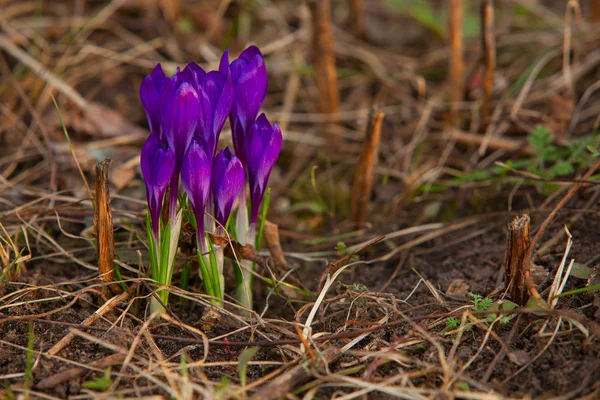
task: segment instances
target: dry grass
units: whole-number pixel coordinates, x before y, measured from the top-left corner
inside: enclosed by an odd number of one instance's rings
[[[592,161],[560,179],[515,166],[518,161],[536,157],[536,148],[526,140],[537,124],[552,130],[557,147],[593,134],[598,125],[597,71],[600,67],[598,2],[482,2],[481,9],[471,2],[447,1],[431,9],[441,20],[422,21],[413,11],[392,6],[403,2],[370,0],[332,3],[330,16],[320,2],[211,0],[202,2],[133,0],[49,2],[0,0],[0,259],[3,275],[0,285],[0,381],[6,385],[0,398],[221,398],[225,399],[398,398],[413,399],[594,398],[600,394],[598,296],[592,292],[557,298],[567,289],[597,285],[599,238],[597,162]],[[170,72],[192,60],[214,69],[225,46],[235,55],[251,42],[264,51],[270,76],[265,112],[283,128],[284,151],[273,174],[270,219],[279,225],[279,237],[268,244],[274,255],[257,273],[255,313],[241,318],[239,304],[227,297],[224,309],[215,309],[196,283],[188,290],[172,287],[172,301],[166,315],[147,315],[148,300],[158,290],[148,277],[144,191],[139,171],[139,152],[147,133],[137,90],[142,79],[158,61]],[[508,305],[502,282],[505,224],[520,211],[529,212],[536,233],[525,257],[527,268],[545,270],[547,278],[527,283],[549,304],[549,308],[479,308],[466,294],[471,291]],[[114,225],[114,257],[129,290],[115,295],[98,275],[90,185],[98,160],[113,159],[109,179],[112,221]],[[369,154],[367,190],[351,190],[355,169],[363,152]],[[363,145],[371,107],[379,107],[378,145]],[[505,174],[477,179],[460,179],[510,162]],[[568,277],[578,263],[592,268],[588,281]],[[250,360],[242,361],[250,347],[259,347]],[[361,195],[359,211],[350,210]],[[228,127],[221,142],[230,143]]]

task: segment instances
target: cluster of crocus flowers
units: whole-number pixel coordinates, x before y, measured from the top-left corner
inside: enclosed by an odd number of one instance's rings
[[[239,198],[235,227],[236,239],[244,244],[255,244],[258,211],[266,190],[268,179],[282,146],[282,135],[277,125],[271,125],[264,114],[258,115],[267,91],[267,73],[264,59],[258,48],[251,46],[230,64],[228,60],[228,52],[224,53],[217,71],[206,72],[195,63],[190,63],[171,77],[166,77],[159,63],[144,80],[140,89],[140,96],[147,115],[150,134],[142,149],[140,163],[147,190],[148,214],[148,232],[151,256],[152,277],[159,285],[169,285],[172,278],[181,225],[181,210],[188,202],[180,201],[179,181],[191,205],[197,229],[198,259],[206,293],[212,296],[218,304],[223,297],[223,252],[207,240],[206,231],[222,236],[235,204]],[[251,307],[251,265],[236,264],[239,299],[245,307]],[[217,152],[220,133],[229,116],[235,155],[227,148]],[[167,303],[168,291],[162,289],[158,294],[163,303]],[[246,206],[246,186],[250,191],[250,207]]]

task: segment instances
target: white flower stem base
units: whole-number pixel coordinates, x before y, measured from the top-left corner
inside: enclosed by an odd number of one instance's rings
[[[241,283],[238,279],[235,296],[242,306],[248,310],[253,310],[253,300],[252,287],[254,263],[247,260],[235,260],[238,262],[239,274],[241,277]],[[246,196],[244,191],[241,192],[235,224],[237,240],[242,245],[255,245],[256,231],[255,225],[250,226],[248,215],[246,201]],[[250,311],[243,311],[240,314],[249,318]]]

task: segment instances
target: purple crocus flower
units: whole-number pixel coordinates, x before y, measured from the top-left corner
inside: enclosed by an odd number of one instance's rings
[[[224,75],[217,71],[212,71],[206,74],[200,85],[200,92],[201,115],[197,131],[206,138],[208,148],[214,155],[218,141],[220,133],[232,107],[233,99],[233,81],[230,73]]]
[[[206,251],[206,245],[204,239],[204,215],[205,207],[209,198],[210,190],[212,155],[207,155],[206,143],[194,137],[184,156],[181,171],[181,178],[183,187],[189,198],[193,209],[197,225],[198,241],[201,246],[201,251]]]
[[[191,83],[186,81],[179,74],[172,77],[167,84],[163,98],[163,127],[166,140],[169,145],[174,151],[179,161],[185,152],[193,137],[193,133],[198,123],[198,115],[200,108],[198,94]]]
[[[243,147],[245,142],[244,138],[253,124],[265,98],[267,90],[267,71],[263,56],[259,49],[255,46],[251,46],[242,52],[240,56],[230,64],[229,69],[234,81],[234,100],[230,115],[232,134],[235,152],[244,164],[246,163],[245,154]],[[220,69],[224,70],[224,63],[222,59]],[[227,56],[226,52],[223,57]]]
[[[207,144],[207,150],[213,154],[215,152],[219,136],[223,126],[230,112],[233,101],[233,80],[227,67],[224,72],[218,71],[211,71],[207,73],[199,66],[194,63],[189,63],[181,73],[187,81],[192,82],[199,96],[200,108],[200,114],[198,124],[196,128],[195,135],[202,137]],[[224,53],[221,64],[225,58],[225,64],[227,55]]]
[[[162,123],[165,138],[169,146],[173,150],[175,157],[175,164],[171,180],[170,193],[170,203],[169,208],[171,218],[175,217],[177,201],[179,177],[184,155],[192,140],[194,131],[198,122],[198,116],[200,108],[198,94],[191,83],[185,80],[185,76],[179,72],[171,78],[170,78],[164,89],[163,96],[163,119]]]
[[[232,154],[228,147],[217,154],[213,161],[212,178],[211,183],[215,217],[219,225],[216,229],[221,230],[226,224],[234,204],[244,186],[244,170],[239,158]]]
[[[168,79],[164,73],[160,64],[157,64],[150,74],[145,77],[140,87],[140,97],[145,110],[150,130],[150,132],[158,134],[161,139],[163,139],[163,135],[161,123],[162,117],[161,101],[163,90]]]
[[[174,154],[172,150],[166,147],[160,139],[157,133],[151,133],[144,145],[141,152],[140,162],[142,173],[146,186],[147,201],[151,217],[153,234],[157,240],[158,238],[159,218],[165,192],[174,170],[175,160]]]
[[[250,186],[251,202],[250,225],[256,222],[259,206],[265,192],[270,173],[279,155],[282,145],[282,136],[281,131],[276,124],[271,126],[264,113],[259,116],[251,127],[245,139],[245,145],[246,169]]]

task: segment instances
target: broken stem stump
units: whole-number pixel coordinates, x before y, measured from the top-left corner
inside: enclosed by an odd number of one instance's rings
[[[110,206],[110,198],[108,178],[108,172],[111,162],[110,158],[96,164],[95,199],[94,228],[95,232],[99,274],[102,281],[108,283],[110,290],[114,293],[118,293],[122,292],[121,288],[115,283],[114,274],[114,238],[112,212]]]
[[[511,296],[513,302],[523,306],[527,304],[530,296],[537,300],[542,300],[531,275],[532,255],[531,246],[535,246],[535,241],[531,241],[530,236],[530,216],[526,213],[522,213],[516,217],[508,224],[507,245],[506,259],[504,268],[505,276],[505,285]]]
[[[520,305],[525,305],[529,297],[529,292],[526,285],[525,271],[528,270],[528,260],[525,259],[530,243],[530,218],[527,213],[523,213],[514,218],[508,225],[507,244],[506,260],[504,266],[505,280],[505,284],[511,296],[512,301]]]
[[[375,171],[378,159],[378,155],[382,124],[384,116],[384,111],[376,105],[371,113],[361,156],[355,173],[352,191],[351,203],[350,208],[352,220],[357,227],[362,227],[366,224],[369,202],[372,190]]]

